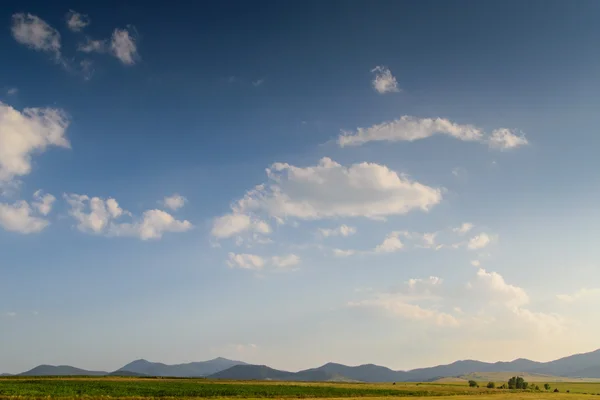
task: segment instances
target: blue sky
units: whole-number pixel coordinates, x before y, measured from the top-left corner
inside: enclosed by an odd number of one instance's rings
[[[139,357],[173,364],[222,356],[294,371],[333,361],[350,364],[375,363],[403,370],[467,358],[495,361],[526,357],[541,361],[598,348],[600,328],[594,313],[600,294],[596,230],[600,222],[597,150],[598,146],[600,66],[600,4],[594,1],[466,2],[227,2],[181,6],[136,3],[17,2],[2,7],[0,78],[0,372],[19,372],[42,363],[111,370]]]

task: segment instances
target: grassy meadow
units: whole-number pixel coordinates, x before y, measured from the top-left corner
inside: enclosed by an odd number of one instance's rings
[[[265,398],[345,398],[368,397],[374,399],[380,398],[401,397],[419,398],[448,396],[455,400],[465,399],[474,400],[501,399],[508,398],[516,400],[543,399],[570,400],[592,399],[593,394],[600,396],[600,382],[565,382],[551,383],[552,389],[559,388],[559,393],[541,391],[537,392],[514,391],[484,388],[487,382],[480,382],[480,388],[469,388],[466,382],[434,383],[408,383],[400,382],[395,384],[343,383],[321,382],[317,383],[262,381],[212,381],[201,379],[135,378],[100,377],[18,377],[0,378],[0,399],[40,399],[44,398],[81,399],[113,399],[117,398],[138,399],[148,399],[234,398],[254,399]]]

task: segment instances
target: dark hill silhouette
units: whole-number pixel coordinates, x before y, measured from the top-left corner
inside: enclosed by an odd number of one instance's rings
[[[546,363],[540,363],[538,367],[531,371],[532,372],[551,375],[566,376],[574,376],[580,371],[595,367],[600,367],[600,349],[599,349],[592,352],[577,354],[565,357]]]
[[[237,365],[245,365],[246,363],[239,361],[231,360],[219,357],[211,360],[199,362],[194,362],[182,364],[169,365],[161,363],[152,362],[142,359],[134,361],[120,368],[120,370],[133,372],[145,375],[152,376],[190,377],[204,377],[227,369]]]
[[[135,372],[123,370],[118,370],[107,374],[107,376],[111,376],[130,377],[144,377],[149,375],[147,375]]]
[[[351,366],[335,363],[328,363],[319,367],[296,372],[277,370],[264,365],[252,365],[237,361],[220,358],[206,361],[172,365],[151,362],[141,359],[128,364],[111,374],[128,374],[130,376],[208,377],[212,379],[262,380],[325,381],[353,381],[376,382],[411,381],[431,381],[446,377],[457,377],[474,373],[499,372],[518,372],[566,377],[589,378],[600,378],[600,349],[587,353],[578,354],[543,363],[521,358],[508,362],[498,362],[492,363],[473,360],[461,360],[449,364],[403,371],[397,371],[381,366],[370,364]],[[84,375],[95,376],[109,374],[101,371],[88,371],[69,366],[59,366],[41,365],[33,369],[18,375],[40,376],[59,375]]]
[[[63,365],[59,366],[45,365],[40,365],[28,371],[22,373],[17,375],[24,376],[100,376],[105,375],[108,373],[103,371],[90,371],[77,368],[70,366]]]
[[[348,366],[336,363],[328,363],[320,367],[303,371],[300,372],[317,371],[325,372],[333,376],[343,377],[349,380],[368,382],[388,382],[405,380],[408,375],[408,373],[401,371],[394,371],[386,367],[369,364],[357,366]]]
[[[277,370],[264,365],[237,365],[228,369],[221,371],[209,376],[210,379],[246,380],[286,380],[295,374],[287,371]]]

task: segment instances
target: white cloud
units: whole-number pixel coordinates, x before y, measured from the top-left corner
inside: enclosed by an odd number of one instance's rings
[[[421,140],[439,134],[447,135],[459,140],[486,143],[492,148],[499,149],[509,149],[529,144],[524,136],[518,136],[508,129],[502,128],[494,130],[489,136],[481,129],[472,125],[455,123],[445,118],[421,118],[410,116],[403,116],[390,122],[385,122],[366,128],[358,128],[354,131],[343,131],[338,137],[337,142],[340,147],[361,145],[373,141],[384,141],[389,142]]]
[[[600,288],[583,288],[571,294],[560,294],[555,296],[560,300],[566,303],[572,303],[583,300],[588,299],[592,299],[600,297]]]
[[[228,255],[228,259],[227,264],[232,268],[238,268],[254,270],[262,270],[265,265],[265,260],[261,257],[257,255],[251,254],[238,254],[230,252]]]
[[[533,311],[525,307],[531,301],[524,289],[507,283],[500,274],[480,269],[473,281],[469,282],[467,290],[457,287],[446,288],[441,278],[433,276],[423,279],[411,279],[403,284],[400,288],[383,292],[369,291],[368,297],[361,300],[348,302],[348,306],[381,310],[392,316],[396,316],[411,320],[427,321],[437,325],[461,326],[465,334],[476,332],[480,339],[486,335],[509,337],[513,338],[523,335],[536,338],[564,332],[565,320],[558,314]]]
[[[338,145],[343,146],[361,145],[368,142],[375,141],[413,141],[427,138],[437,134],[445,134],[460,140],[467,141],[477,141],[481,140],[483,136],[483,132],[479,129],[471,125],[461,125],[442,118],[420,118],[409,116],[402,116],[400,119],[375,125],[368,128],[359,128],[354,132],[343,132],[338,138]]]
[[[155,239],[160,239],[165,232],[186,232],[194,227],[188,220],[179,221],[168,213],[159,209],[146,210],[140,218],[133,217],[131,213],[123,210],[115,199],[109,198],[105,200],[101,198],[75,194],[65,194],[65,198],[71,208],[68,213],[77,221],[77,228],[82,232],[112,236],[128,236],[138,238],[142,240]],[[130,222],[121,222],[116,220],[124,216],[132,217]]]
[[[453,232],[458,234],[463,235],[467,233],[473,229],[474,227],[475,226],[471,223],[466,222],[462,224],[458,227],[452,229]]]
[[[53,195],[49,194],[44,194],[40,189],[34,193],[34,200],[35,200],[32,204],[35,208],[40,214],[45,216],[49,214],[56,199]]]
[[[432,323],[441,326],[456,326],[460,325],[459,321],[450,314],[433,309],[423,307],[419,305],[407,302],[404,296],[386,293],[380,293],[373,298],[347,303],[351,307],[371,308],[380,309],[394,316],[400,317],[411,320],[418,320]]]
[[[108,44],[106,40],[94,40],[86,36],[86,41],[79,44],[77,50],[82,52],[89,53],[93,52],[102,53],[108,51]]]
[[[173,194],[172,196],[166,197],[164,198],[163,202],[164,206],[174,211],[179,209],[183,207],[187,201],[185,197],[178,194]]]
[[[7,311],[6,316],[10,317],[14,317],[18,315],[17,314],[16,312],[8,312]]]
[[[468,288],[473,292],[477,294],[481,297],[486,298],[493,303],[502,304],[510,308],[518,308],[529,303],[529,297],[524,289],[507,283],[501,275],[496,272],[488,272],[484,269],[480,268],[477,273],[476,279],[468,284]]]
[[[309,220],[342,217],[363,217],[379,219],[392,215],[401,215],[417,209],[427,211],[442,200],[441,189],[433,188],[411,180],[406,175],[400,175],[383,165],[366,162],[345,167],[328,158],[322,158],[318,165],[303,168],[284,163],[276,163],[266,170],[270,183],[257,186],[232,206],[234,214],[242,214],[247,216],[251,213],[263,213],[273,218],[282,220],[293,218]],[[247,221],[240,229],[247,229],[250,225]]]
[[[407,281],[406,286],[401,292],[407,295],[420,297],[424,297],[428,298],[433,296],[437,296],[439,291],[441,288],[443,283],[443,279],[439,277],[434,276],[430,276],[427,278],[412,278]]]
[[[86,195],[71,194],[65,195],[65,199],[71,207],[69,213],[78,223],[77,228],[82,232],[99,234],[107,231],[108,226],[114,215],[120,208],[114,199],[110,198],[106,201],[100,198],[96,197],[91,198]],[[107,203],[110,202],[112,211],[109,211]],[[86,208],[89,208],[89,212],[86,212]]]
[[[251,231],[263,234],[269,234],[271,230],[270,226],[265,222],[259,219],[254,218],[244,214],[234,212],[234,213],[224,215],[215,219],[213,225],[211,232],[211,236],[218,238],[228,238],[246,231]]]
[[[531,324],[542,334],[557,333],[564,331],[565,327],[565,322],[564,318],[557,314],[553,313],[534,312],[526,308],[514,307],[511,310],[513,314],[522,320]]]
[[[185,232],[192,229],[193,225],[189,221],[185,220],[181,221],[176,219],[170,214],[162,210],[154,209],[144,212],[141,220],[131,223],[112,224],[110,233],[116,236],[126,236],[137,237],[143,240],[154,239],[160,239],[165,232]]]
[[[274,256],[267,258],[254,254],[246,253],[239,253],[229,252],[228,255],[227,265],[232,268],[236,268],[252,270],[263,270],[267,268],[274,272],[288,270],[295,270],[295,268],[301,261],[300,257],[295,254],[290,254],[279,256]]]
[[[399,92],[398,84],[396,79],[388,68],[383,66],[377,66],[370,71],[375,74],[375,76],[372,82],[373,87],[378,93],[383,94],[393,92]]]
[[[357,228],[343,224],[337,228],[329,229],[319,228],[318,231],[320,235],[324,237],[339,236],[347,237],[356,233],[356,229]]]
[[[9,88],[6,93],[10,96],[14,95],[18,93],[18,88]]]
[[[136,31],[134,27],[129,26],[125,29],[116,29],[114,30],[110,39],[96,40],[86,37],[85,42],[79,44],[77,50],[86,53],[108,53],[121,61],[124,65],[134,65],[140,58],[137,47]]]
[[[126,65],[134,65],[139,58],[139,53],[138,55],[136,40],[130,31],[134,31],[132,27],[128,27],[128,29],[115,29],[111,37],[110,48],[113,55]]]
[[[404,249],[404,244],[400,241],[399,237],[400,233],[398,232],[392,232],[384,239],[385,240],[374,249],[375,253],[390,253],[398,251]]]
[[[467,245],[468,249],[473,250],[480,249],[485,247],[490,244],[491,240],[491,237],[486,233],[482,233],[480,234],[475,236],[470,239]]]
[[[59,32],[37,16],[31,14],[17,13],[12,16],[12,24],[11,31],[14,38],[17,42],[35,50],[52,53],[57,61],[61,59],[61,40]]]
[[[280,256],[273,256],[271,259],[271,264],[276,267],[284,269],[292,267],[298,265],[300,262],[300,257],[294,254],[288,254],[290,255]]]
[[[422,242],[422,244],[416,246],[418,247],[430,249],[437,249],[436,242],[436,238],[438,234],[438,232],[434,232],[432,233],[426,233],[422,234],[420,238]]]
[[[511,149],[523,146],[529,143],[527,139],[523,135],[519,136],[514,133],[510,130],[505,128],[501,128],[493,131],[489,139],[489,146],[493,148],[504,149]]]
[[[79,32],[91,23],[90,19],[87,14],[82,14],[72,10],[69,10],[65,17],[67,26],[71,31],[75,32]]]
[[[332,250],[332,251],[335,257],[348,257],[353,255],[357,252],[355,250],[349,249],[338,249],[336,248]]]
[[[265,81],[264,77],[263,79],[259,79],[252,82],[252,85],[255,87],[261,86]]]
[[[69,148],[70,144],[65,135],[66,130],[70,122],[63,110],[48,108],[26,108],[21,112],[4,103],[0,102],[0,182],[7,182],[18,176],[23,176],[31,173],[31,154],[44,152],[50,146]]]
[[[12,204],[0,203],[0,224],[5,230],[24,234],[28,234],[40,232],[49,225],[48,221],[35,215],[34,209],[25,201],[18,201]]]
[[[481,264],[479,260],[472,260],[471,263],[472,266],[479,267]]]

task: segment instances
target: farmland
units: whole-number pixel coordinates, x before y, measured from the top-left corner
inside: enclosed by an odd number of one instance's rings
[[[82,398],[92,399],[125,398],[147,399],[154,398],[316,398],[351,398],[360,397],[379,398],[402,397],[418,398],[429,397],[450,397],[454,400],[466,399],[475,400],[510,398],[519,400],[552,398],[558,400],[566,399],[579,400],[600,393],[600,383],[564,382],[552,384],[561,392],[527,392],[496,389],[470,388],[463,383],[399,383],[395,384],[331,383],[313,383],[262,381],[212,381],[204,379],[128,378],[104,377],[84,378],[64,377],[34,378],[28,377],[14,378],[0,378],[0,399],[59,398],[67,399]]]

